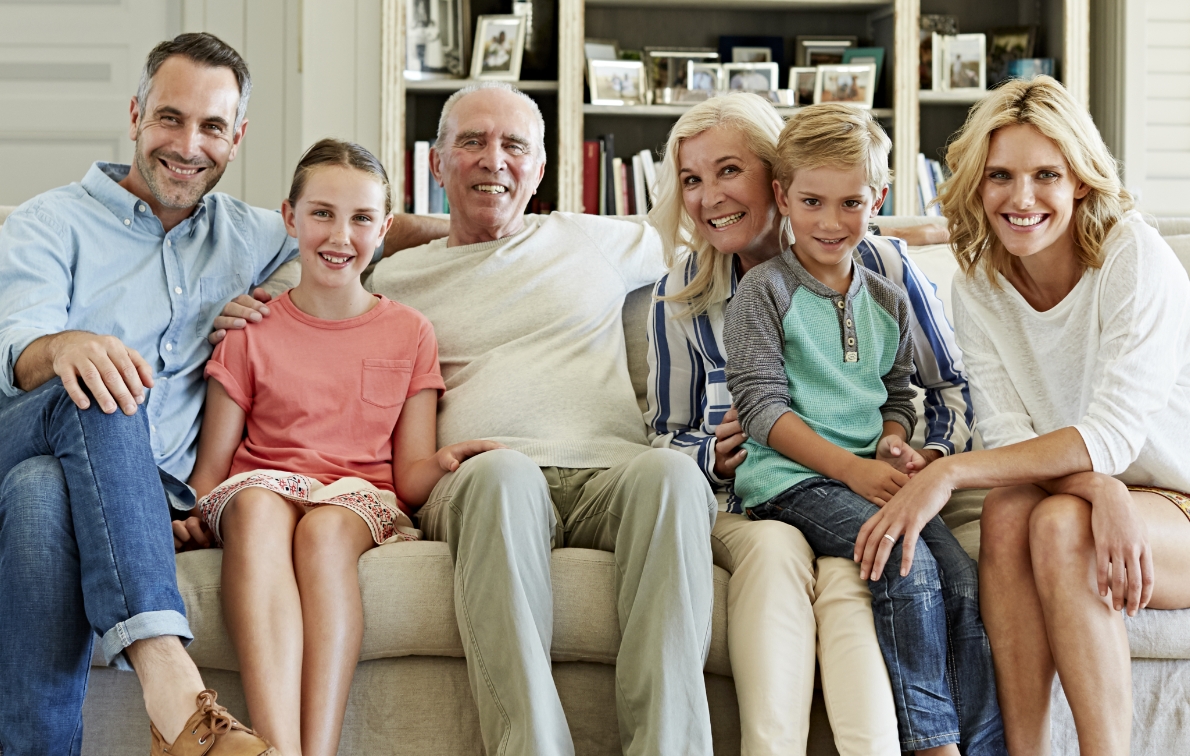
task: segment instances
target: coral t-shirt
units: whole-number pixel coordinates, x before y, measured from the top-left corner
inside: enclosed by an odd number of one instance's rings
[[[395,428],[405,400],[425,389],[446,389],[439,370],[437,343],[429,320],[414,309],[378,295],[378,305],[361,316],[345,320],[323,320],[305,314],[292,303],[287,292],[270,304],[270,316],[242,330],[230,330],[207,364],[204,375],[217,381],[247,414],[246,434],[233,458],[230,475],[258,469],[271,469],[305,474],[327,484],[344,477],[358,477],[394,494],[393,463]]]

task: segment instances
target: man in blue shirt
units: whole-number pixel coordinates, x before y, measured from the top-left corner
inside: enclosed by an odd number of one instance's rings
[[[0,480],[0,693],[0,754],[80,753],[82,705],[95,633],[107,663],[136,669],[153,727],[153,752],[188,752],[200,742],[208,756],[273,753],[267,743],[236,723],[226,732],[226,712],[214,702],[182,644],[192,638],[177,587],[168,501],[179,511],[193,506],[192,492],[182,483],[191,473],[204,392],[203,367],[212,350],[206,338],[223,303],[262,281],[297,252],[278,215],[211,191],[243,141],[251,83],[246,65],[235,51],[209,34],[185,34],[151,51],[130,111],[130,136],[136,143],[133,166],[95,163],[80,183],[46,192],[16,209],[0,231]],[[395,234],[417,235],[417,226],[406,221]]]

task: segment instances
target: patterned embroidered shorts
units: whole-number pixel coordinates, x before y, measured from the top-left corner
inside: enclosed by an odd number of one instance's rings
[[[1153,493],[1161,496],[1167,499],[1177,506],[1190,519],[1190,495],[1177,491],[1155,487],[1141,486],[1127,486],[1128,490],[1132,491]]]
[[[414,528],[409,516],[398,507],[396,496],[391,492],[378,489],[369,482],[353,477],[342,478],[326,486],[312,477],[294,473],[270,470],[253,470],[236,475],[224,482],[198,501],[199,514],[215,535],[218,545],[223,546],[220,528],[221,516],[226,506],[236,494],[246,488],[257,487],[274,492],[308,512],[317,506],[332,505],[345,507],[360,516],[367,525],[376,544],[398,541],[420,540],[421,532]]]

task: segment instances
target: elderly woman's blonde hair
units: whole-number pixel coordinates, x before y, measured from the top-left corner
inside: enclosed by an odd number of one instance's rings
[[[850,169],[858,166],[864,168],[868,185],[877,196],[892,178],[888,163],[891,141],[870,111],[835,103],[826,103],[805,107],[795,112],[783,129],[777,142],[773,177],[780,183],[783,191],[787,191],[797,171],[822,167]]]
[[[946,160],[952,176],[939,187],[939,203],[948,221],[952,249],[962,270],[971,277],[981,268],[994,287],[999,285],[995,273],[1008,274],[1012,259],[990,227],[980,193],[992,132],[1011,125],[1030,125],[1055,142],[1067,162],[1075,179],[1090,188],[1083,200],[1076,200],[1072,226],[1077,259],[1083,269],[1101,267],[1103,241],[1125,212],[1133,207],[1132,198],[1119,181],[1116,161],[1106,147],[1087,110],[1076,102],[1058,81],[1048,76],[1039,76],[1029,81],[1011,80],[988,94],[972,111],[957,137],[949,144]]]
[[[658,186],[653,209],[649,213],[650,222],[660,234],[668,268],[675,269],[678,263],[692,259],[698,270],[688,286],[661,298],[686,305],[690,316],[696,316],[707,311],[711,305],[728,300],[731,294],[731,256],[719,253],[701,233],[699,224],[689,217],[684,207],[679,165],[680,149],[685,141],[715,127],[732,128],[742,135],[747,146],[771,174],[774,148],[783,125],[783,119],[766,99],[752,93],[734,93],[712,98],[693,107],[676,122],[670,132],[659,172]]]

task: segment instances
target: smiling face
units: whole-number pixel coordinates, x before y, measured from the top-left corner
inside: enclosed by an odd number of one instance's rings
[[[1013,125],[997,129],[990,137],[988,154],[979,190],[990,226],[1007,251],[1019,259],[1040,253],[1073,255],[1074,245],[1071,223],[1078,201],[1087,195],[1089,188],[1075,177],[1058,145],[1031,125]]]
[[[241,92],[234,73],[230,68],[198,65],[181,56],[173,56],[164,61],[153,77],[143,112],[134,97],[131,108],[130,136],[136,143],[134,166],[122,185],[148,203],[166,226],[177,224],[214,187],[235,155],[247,124],[246,120],[235,130],[234,123]]]
[[[779,254],[779,217],[771,186],[771,175],[765,164],[750,149],[743,134],[737,129],[726,126],[716,126],[682,142],[678,152],[679,173],[685,210],[704,238],[720,253],[739,255],[746,264],[756,264]]]
[[[282,209],[288,233],[298,241],[302,272],[300,286],[336,289],[346,286],[360,286],[360,275],[372,260],[374,252],[381,243],[393,217],[385,213],[385,191],[380,181],[367,172],[338,165],[328,165],[311,169],[296,205],[286,200]]]
[[[446,127],[443,149],[431,148],[430,167],[435,178],[444,186],[450,207],[450,234],[447,245],[454,246],[495,240],[518,232],[523,226],[523,213],[544,176],[545,160],[536,115],[521,96],[502,89],[481,89],[458,100],[450,112]]]
[[[870,217],[879,209],[887,192],[887,187],[877,195],[869,185],[867,173],[862,165],[846,169],[829,166],[799,169],[794,173],[788,189],[782,193],[779,182],[772,182],[782,215],[788,216],[795,241],[793,249],[800,263],[818,280],[834,288],[841,278],[849,278],[852,252],[866,234]]]

